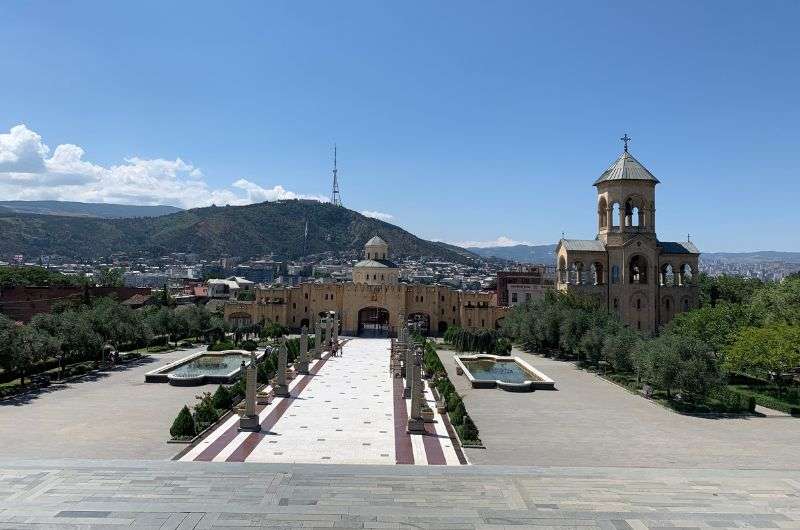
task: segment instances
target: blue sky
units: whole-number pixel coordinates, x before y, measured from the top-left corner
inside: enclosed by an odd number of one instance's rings
[[[455,242],[507,240],[540,243],[567,237],[593,238],[596,224],[594,179],[618,156],[624,131],[632,137],[631,152],[661,180],[657,193],[657,229],[662,240],[691,238],[705,251],[800,250],[797,203],[800,198],[800,3],[796,2],[375,2],[25,2],[0,3],[0,195],[9,198],[50,198],[188,206],[227,202],[234,204],[293,196],[326,197],[329,193],[332,142],[338,143],[342,195],[346,207],[385,214],[395,223],[423,237]]]

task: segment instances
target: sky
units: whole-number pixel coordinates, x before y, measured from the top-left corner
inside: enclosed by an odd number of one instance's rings
[[[622,152],[621,135],[631,135],[630,152],[661,180],[655,200],[659,240],[685,240],[688,233],[702,251],[800,250],[800,37],[800,1],[628,2],[441,1],[361,2],[116,2],[0,2],[0,198],[73,200],[190,207],[293,198],[327,199],[330,194],[333,143],[337,144],[342,201],[347,207],[398,225],[421,237],[469,245],[555,243],[561,236],[592,239],[596,234],[596,191],[591,184]]]

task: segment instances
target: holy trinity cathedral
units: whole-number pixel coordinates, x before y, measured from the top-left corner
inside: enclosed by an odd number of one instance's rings
[[[561,239],[556,248],[558,276],[557,289],[594,297],[631,327],[651,334],[672,319],[675,314],[696,307],[699,251],[691,241],[681,242],[659,241],[656,235],[656,217],[655,188],[660,181],[628,152],[628,138],[626,134],[622,139],[625,143],[623,154],[593,183],[597,190],[597,237],[591,240]]]

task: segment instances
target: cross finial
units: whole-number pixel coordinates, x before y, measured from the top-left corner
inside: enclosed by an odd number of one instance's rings
[[[626,132],[623,137],[619,138],[624,142],[624,151],[627,152],[628,152],[628,143],[631,139],[627,134]]]
[[[687,232],[687,242],[690,242],[691,241],[690,236],[689,232],[688,234]]]

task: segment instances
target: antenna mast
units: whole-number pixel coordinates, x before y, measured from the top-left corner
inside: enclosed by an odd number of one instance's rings
[[[336,206],[342,206],[341,196],[340,194],[338,182],[337,155],[337,147],[334,143],[334,163],[332,172],[333,176],[333,182],[331,196],[331,203]]]

